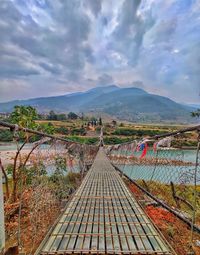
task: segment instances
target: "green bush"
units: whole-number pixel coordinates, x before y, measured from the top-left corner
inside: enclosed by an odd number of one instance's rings
[[[10,130],[1,129],[0,132],[0,141],[3,142],[9,142],[13,140],[13,135],[11,131],[10,133]]]
[[[104,137],[104,143],[108,145],[113,144],[118,144],[126,142],[131,141],[134,139],[132,138],[126,138],[112,137]]]
[[[61,126],[57,128],[56,129],[55,131],[60,134],[67,135],[69,134],[69,130],[65,127],[63,126]]]
[[[146,136],[153,136],[161,134],[165,134],[167,132],[163,132],[163,130],[159,130],[155,129],[156,130],[148,129],[141,129],[139,130],[135,129],[119,128],[117,129],[111,134],[115,135],[132,136],[139,136],[137,137]]]
[[[95,137],[86,137],[72,136],[68,136],[70,137],[66,137],[66,139],[69,139],[73,141],[82,143],[83,144],[94,144],[98,142],[99,140],[99,138]]]
[[[72,130],[71,133],[73,135],[85,135],[86,133],[85,129],[83,128],[76,128]]]

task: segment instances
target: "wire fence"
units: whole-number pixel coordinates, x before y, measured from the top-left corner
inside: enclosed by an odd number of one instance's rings
[[[165,227],[164,232],[173,245],[176,241],[176,232],[178,233],[179,239],[184,238],[186,241],[178,244],[183,248],[177,247],[178,254],[188,254],[187,252],[192,250],[194,253],[194,247],[199,246],[200,222],[200,135],[200,129],[197,127],[188,130],[176,132],[168,135],[158,136],[150,138],[145,138],[140,141],[133,141],[129,143],[115,145],[107,147],[107,151],[110,158],[114,165],[118,167],[120,171],[132,181],[130,187],[133,191],[135,195],[139,194],[138,198],[151,218],[155,221],[162,230]],[[183,221],[187,225],[186,230],[180,227]],[[175,223],[175,218],[181,219],[182,222]],[[159,211],[163,215],[158,215]],[[166,212],[170,212],[169,216]],[[162,226],[163,222],[166,226]],[[184,233],[180,233],[181,229]],[[160,207],[165,208],[160,210]]]
[[[92,145],[81,144],[68,140],[58,138],[51,135],[47,135],[33,131],[19,128],[15,126],[9,127],[13,135],[13,143],[9,145],[4,153],[1,154],[0,167],[4,175],[4,182],[3,186],[5,195],[4,200],[6,235],[6,249],[10,255],[13,249],[19,249],[27,254],[34,254],[34,252],[70,198],[71,195],[80,184],[85,172],[93,161],[98,150],[98,146]]]

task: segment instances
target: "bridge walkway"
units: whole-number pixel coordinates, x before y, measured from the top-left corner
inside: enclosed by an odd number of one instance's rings
[[[169,247],[146,215],[129,190],[118,173],[111,164],[105,153],[103,148],[100,148],[95,160],[83,181],[64,212],[51,232],[44,240],[36,253],[41,255],[66,254],[158,254],[172,254]]]

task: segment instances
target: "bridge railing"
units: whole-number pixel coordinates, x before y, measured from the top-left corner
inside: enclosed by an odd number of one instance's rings
[[[88,165],[93,161],[99,146],[92,145],[80,144],[61,137],[57,137],[53,135],[40,132],[40,131],[23,128],[8,123],[0,122],[0,127],[8,129],[14,140],[8,144],[5,144],[0,147],[4,149],[0,151],[0,170],[3,174],[4,205],[5,219],[6,248],[9,255],[9,247],[18,247],[28,254],[34,254],[34,252],[50,227],[61,212],[73,192],[80,184],[81,180]]]
[[[155,212],[154,207],[161,206],[183,221],[189,227],[188,242],[189,243],[195,242],[199,237],[195,236],[194,232],[200,233],[200,127],[196,126],[171,133],[152,137],[145,137],[139,141],[137,140],[127,143],[107,147],[108,154],[114,165],[115,165],[131,180],[135,183],[132,188],[135,194],[144,206],[147,212],[151,213]],[[171,220],[173,223],[173,218]]]

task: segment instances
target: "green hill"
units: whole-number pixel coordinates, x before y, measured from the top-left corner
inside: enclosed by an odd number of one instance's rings
[[[22,100],[13,101],[5,103],[0,103],[0,112],[10,112],[15,105],[30,105],[37,108],[39,112],[48,112],[51,110],[58,112],[67,112],[71,111],[80,112],[100,112],[112,115],[120,119],[125,120],[140,122],[188,122],[192,121],[190,114],[193,108],[189,106],[183,105],[175,102],[169,98],[147,93],[147,92],[139,88],[131,87],[133,88],[120,88],[114,85],[103,87],[97,87],[87,91],[60,96]]]

